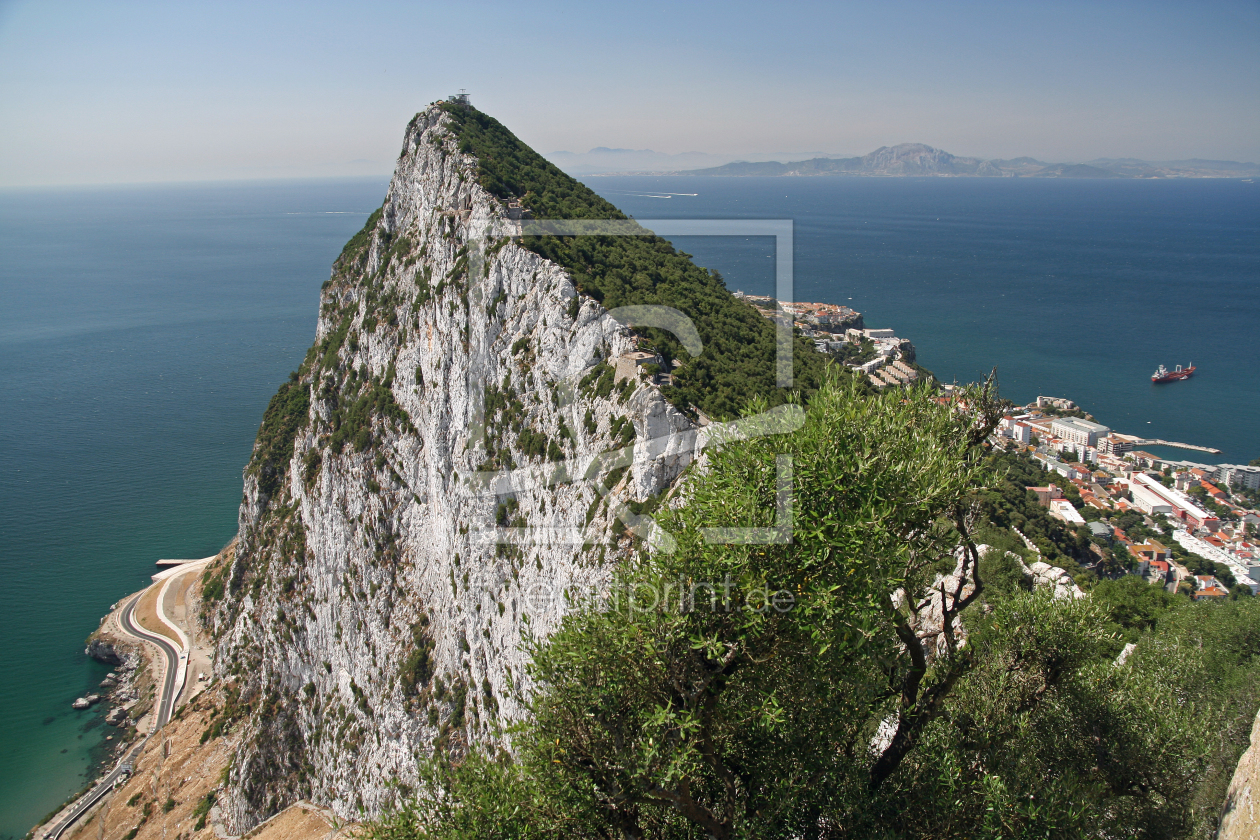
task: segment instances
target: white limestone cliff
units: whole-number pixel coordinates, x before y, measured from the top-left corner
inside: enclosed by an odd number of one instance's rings
[[[555,629],[572,595],[600,587],[628,546],[599,485],[610,484],[612,498],[641,501],[669,487],[691,460],[695,439],[690,421],[645,381],[601,395],[582,377],[634,348],[634,337],[593,300],[580,296],[564,270],[516,244],[506,206],[477,184],[475,160],[459,151],[447,114],[434,106],[413,120],[378,222],[357,267],[342,260],[322,295],[316,347],[294,388],[308,389],[309,399],[280,488],[267,499],[259,471],[247,471],[236,562],[226,576],[227,595],[208,613],[207,623],[218,638],[217,674],[250,710],[232,724],[246,734],[217,807],[231,831],[240,834],[298,798],[313,800],[347,819],[395,805],[415,785],[417,762],[440,742],[456,750],[470,742],[505,745],[501,725],[520,716],[529,687],[525,638]],[[402,414],[370,408],[370,445],[334,447],[332,422],[375,385],[386,388]],[[633,459],[627,470],[597,469],[595,479],[582,480],[599,455],[631,439],[620,417],[633,423]],[[487,485],[478,472],[490,458],[488,443],[517,467]],[[522,545],[496,543],[496,522],[532,528]],[[552,457],[527,454],[521,435],[546,438]],[[504,407],[482,416],[487,392],[507,393]]]

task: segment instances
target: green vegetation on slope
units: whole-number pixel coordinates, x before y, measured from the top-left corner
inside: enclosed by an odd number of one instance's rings
[[[257,436],[252,460],[248,469],[252,473],[257,475],[259,491],[268,497],[272,497],[280,487],[293,454],[294,440],[299,429],[307,422],[309,407],[309,390],[306,384],[300,381],[299,376],[295,371],[270,400]]]
[[[383,213],[383,207],[374,211],[368,218],[365,224],[346,244],[334,264],[337,272],[344,273],[356,268],[361,270],[365,263],[365,259],[371,240],[372,234],[375,230]],[[324,289],[332,283],[331,279],[323,284]]]
[[[761,397],[772,407],[788,400],[788,392],[775,386],[776,329],[751,306],[731,296],[719,274],[700,268],[661,237],[524,237],[523,246],[569,270],[580,290],[610,308],[631,305],[659,304],[676,308],[694,321],[704,343],[704,351],[692,360],[674,336],[657,328],[641,330],[668,362],[677,359],[684,363],[675,375],[673,387],[663,388],[664,395],[682,408],[693,404],[713,418],[736,416],[749,399]],[[533,151],[496,120],[480,112],[456,106],[443,106],[453,120],[461,151],[477,156],[480,185],[502,200],[517,199],[539,219],[626,219],[625,214]],[[798,337],[794,346],[794,386],[807,397],[821,384],[826,359]]]
[[[1073,528],[1049,515],[1049,511],[1038,503],[1036,495],[1025,488],[1032,486],[1045,486],[1052,482],[1063,489],[1065,496],[1079,508],[1083,506],[1079,493],[1073,485],[1056,474],[1047,472],[1027,455],[993,451],[988,458],[991,468],[1000,477],[984,495],[985,502],[984,511],[994,524],[1003,528],[1017,527],[1039,548],[1044,561],[1065,569],[1075,577],[1081,573],[1081,567],[1095,561],[1090,550],[1089,532],[1085,527]]]
[[[1196,603],[1130,582],[1101,584],[1092,598],[1060,600],[1009,582],[985,589],[985,574],[1007,574],[987,561],[974,581],[983,595],[963,606],[967,640],[919,641],[909,611],[888,599],[900,586],[919,592],[973,545],[970,531],[983,503],[974,489],[997,480],[979,445],[997,415],[987,394],[972,392],[969,402],[985,411],[978,424],[920,392],[864,396],[849,383],[825,385],[808,407],[805,426],[797,432],[730,444],[713,455],[708,472],[695,477],[685,507],[666,512],[660,522],[678,540],[675,553],[650,555],[620,569],[609,603],[578,608],[534,651],[532,716],[513,736],[514,757],[481,754],[427,764],[420,798],[369,830],[374,840],[493,837],[640,838],[1207,838],[1260,698],[1260,602]],[[762,545],[712,544],[701,529],[714,526],[768,527],[776,521],[776,462],[785,454],[793,456],[796,525],[791,542]],[[695,609],[679,609],[679,581],[693,581]],[[1114,664],[1126,636],[1138,642],[1124,665]]]

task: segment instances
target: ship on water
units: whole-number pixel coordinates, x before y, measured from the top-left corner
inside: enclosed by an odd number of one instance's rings
[[[1151,377],[1152,383],[1159,383],[1175,381],[1186,379],[1192,376],[1196,369],[1193,363],[1184,369],[1180,364],[1176,366],[1175,370],[1170,371],[1161,364]]]

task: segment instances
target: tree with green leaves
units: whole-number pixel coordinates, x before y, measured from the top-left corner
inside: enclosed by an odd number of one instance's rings
[[[677,309],[693,321],[703,341],[703,352],[692,358],[674,334],[660,328],[639,328],[672,373],[671,384],[662,387],[663,396],[685,411],[698,408],[714,420],[734,417],[753,396],[765,399],[772,406],[785,403],[793,392],[776,384],[778,340],[774,326],[751,305],[732,296],[719,274],[696,265],[667,241],[645,230],[645,236],[524,236],[520,245],[567,269],[580,292],[610,309],[631,305],[662,305]],[[461,151],[475,156],[479,185],[501,200],[519,200],[538,220],[627,220],[626,215],[582,183],[570,177],[518,139],[500,122],[476,109],[443,104]],[[793,387],[808,397],[822,380],[827,357],[797,334],[792,340]],[[684,363],[674,370],[674,360]]]
[[[721,838],[771,833],[775,826],[807,824],[834,810],[837,790],[877,790],[912,750],[972,661],[962,644],[959,615],[980,593],[979,553],[971,536],[984,469],[980,446],[999,419],[991,387],[976,388],[958,405],[940,405],[926,389],[865,398],[849,383],[832,382],[810,401],[801,430],[722,445],[688,487],[688,503],[659,518],[673,545],[671,552],[646,552],[618,573],[610,600],[581,607],[533,651],[533,676],[539,686],[530,721],[514,742],[529,777],[556,793],[547,802],[588,798],[599,818],[625,837],[657,836],[668,829]],[[713,536],[715,528],[748,528],[766,538],[744,545]],[[885,742],[873,756],[870,745],[884,727]],[[791,492],[784,495],[784,469],[790,458]],[[792,528],[778,533],[787,512]]]
[[[981,448],[997,417],[992,391],[974,388],[956,405],[943,405],[921,390],[868,396],[833,380],[809,403],[799,430],[723,443],[687,482],[683,503],[658,516],[657,546],[620,569],[603,597],[576,606],[555,634],[532,645],[530,716],[512,732],[511,753],[439,756],[427,765],[418,798],[371,829],[376,840],[491,837],[744,838],[1206,837],[1257,703],[1260,610],[1255,599],[1206,606],[1128,581],[1103,584],[1098,598],[1060,600],[1030,589],[1010,551],[982,552],[978,540],[995,534],[976,491],[996,480]],[[1122,667],[1115,662],[1127,637],[1138,642]]]

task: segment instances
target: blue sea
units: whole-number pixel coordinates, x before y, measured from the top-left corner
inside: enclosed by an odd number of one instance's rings
[[[0,637],[7,640],[0,706],[0,838],[19,837],[87,781],[111,728],[101,722],[101,709],[73,712],[69,703],[99,682],[108,670],[83,656],[83,642],[116,599],[145,585],[157,558],[201,558],[217,552],[234,535],[243,471],[264,407],[282,380],[299,364],[314,335],[320,285],[343,245],[382,201],[386,180],[1,193],[0,203],[0,379]]]
[[[1022,404],[1042,395],[1071,398],[1116,431],[1221,449],[1221,455],[1149,446],[1155,453],[1180,459],[1245,463],[1260,453],[1260,184],[1229,180],[1118,180],[917,178],[729,178],[605,176],[585,179],[592,188],[636,218],[793,219],[795,300],[845,304],[863,313],[867,327],[892,329],[915,344],[919,362],[945,381],[976,381],[996,367],[1002,394]],[[723,275],[729,288],[756,294],[774,294],[772,238],[677,237],[674,244]],[[1192,364],[1199,368],[1191,380],[1152,387],[1150,376],[1158,365]]]
[[[83,657],[83,641],[115,600],[145,584],[158,557],[206,557],[234,534],[243,469],[265,405],[313,340],[319,287],[341,247],[382,199],[387,181],[371,180],[203,185],[0,193],[0,543],[0,635],[9,640],[0,704],[0,839],[19,836],[88,780],[109,733],[97,710],[74,713],[68,704],[101,680],[106,670]],[[1219,447],[1221,462],[1260,458],[1260,190],[1240,181],[1089,181],[954,179],[733,179],[590,177],[586,183],[637,218],[794,219],[796,299],[844,303],[864,313],[868,327],[890,327],[917,346],[919,361],[946,381],[979,379],[996,365],[1004,394],[1022,403],[1040,394],[1069,397],[1120,431]],[[679,247],[723,274],[732,290],[773,293],[773,242],[760,238],[702,237],[675,240]],[[1192,363],[1200,369],[1192,380],[1153,388],[1148,379],[1155,366]]]

